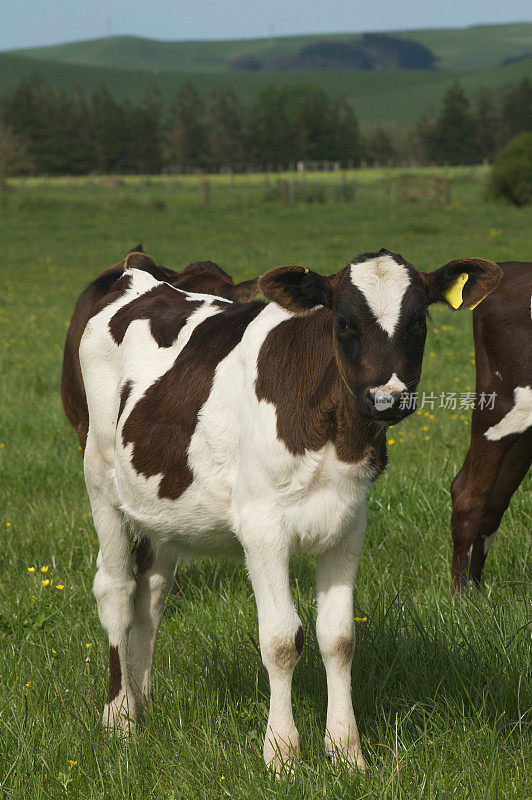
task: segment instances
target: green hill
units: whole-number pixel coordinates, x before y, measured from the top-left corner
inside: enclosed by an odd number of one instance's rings
[[[302,47],[318,40],[341,41],[356,41],[361,39],[361,34],[329,34],[228,41],[200,41],[172,42],[125,36],[108,38],[13,51],[12,54],[27,58],[96,67],[154,72],[160,71],[201,72],[224,72],[230,69],[229,62],[238,55],[251,54],[262,60],[266,65],[277,57],[295,54]],[[532,53],[532,22],[501,25],[484,25],[465,28],[401,31],[392,34],[426,45],[438,56],[440,69],[456,71],[488,69],[500,66],[504,60]]]

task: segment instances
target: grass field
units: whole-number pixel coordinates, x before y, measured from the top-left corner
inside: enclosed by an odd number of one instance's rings
[[[84,487],[78,442],[61,413],[59,386],[63,342],[73,304],[81,289],[103,268],[116,261],[139,240],[160,263],[177,268],[195,259],[214,259],[240,280],[277,265],[300,263],[328,273],[343,266],[354,254],[386,247],[401,253],[420,269],[432,269],[457,256],[474,255],[492,259],[529,259],[532,211],[484,201],[483,171],[453,171],[452,203],[446,208],[391,205],[372,183],[374,173],[357,174],[360,185],[356,203],[299,204],[288,209],[264,200],[263,178],[240,178],[232,191],[223,177],[212,182],[212,206],[204,209],[195,179],[127,179],[119,185],[85,181],[29,181],[15,184],[1,211],[0,324],[0,517],[4,576],[0,589],[0,796],[19,800],[149,798],[374,798],[379,800],[531,798],[531,742],[530,477],[515,496],[487,562],[482,590],[454,602],[449,595],[449,483],[463,460],[469,437],[469,411],[426,410],[389,431],[390,466],[369,494],[368,535],[356,587],[357,635],[353,672],[353,699],[369,772],[363,777],[334,771],[325,758],[323,746],[326,688],[314,631],[313,558],[294,558],[292,585],[307,640],[294,680],[294,710],[302,741],[302,760],[291,782],[278,785],[264,774],[261,751],[268,701],[267,679],[258,654],[256,617],[252,592],[239,564],[207,562],[182,567],[182,598],[166,610],[155,660],[155,702],[139,735],[127,744],[105,736],[98,721],[106,691],[108,649],[91,592],[98,547]],[[435,309],[427,343],[422,392],[472,391],[474,375],[470,314]]]

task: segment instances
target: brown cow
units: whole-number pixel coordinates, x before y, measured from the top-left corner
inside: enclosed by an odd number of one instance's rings
[[[250,302],[258,291],[257,279],[248,280],[235,285],[230,275],[212,261],[198,262],[191,263],[180,273],[158,265],[144,253],[141,243],[128,252],[125,260],[103,271],[82,293],[78,299],[71,320],[65,343],[61,385],[61,394],[64,411],[71,425],[77,433],[82,451],[85,449],[89,421],[87,403],[79,359],[79,346],[83,332],[88,321],[98,308],[99,303],[113,285],[121,276],[125,267],[140,269],[149,273],[158,280],[166,282],[184,291],[216,295],[232,301],[241,302]]]
[[[511,497],[522,481],[532,461],[532,355],[531,318],[532,262],[502,262],[503,277],[498,287],[475,311],[473,316],[476,368],[476,389],[477,405],[473,411],[470,447],[463,465],[451,485],[452,503],[452,536],[453,540],[452,577],[454,590],[462,590],[470,579],[478,586],[486,557]],[[489,402],[494,395],[494,403]]]

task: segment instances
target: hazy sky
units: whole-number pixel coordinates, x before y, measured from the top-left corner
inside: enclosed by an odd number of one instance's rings
[[[99,37],[105,35],[132,34],[164,39],[246,38],[299,33],[350,32],[436,27],[456,27],[492,22],[532,21],[532,0],[485,0],[481,3],[461,0],[438,2],[430,0],[378,0],[359,2],[352,0],[267,0],[150,0],[39,0],[1,0],[0,50],[41,45]]]

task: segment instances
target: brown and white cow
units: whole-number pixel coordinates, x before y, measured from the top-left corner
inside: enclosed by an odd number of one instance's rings
[[[522,481],[532,461],[532,262],[505,262],[500,264],[504,275],[497,289],[474,311],[473,322],[475,348],[477,405],[473,411],[470,447],[463,465],[451,486],[453,508],[451,525],[453,541],[452,575],[454,589],[462,590],[470,579],[478,586],[487,554],[513,494]],[[483,397],[494,397],[494,403],[478,401]]]
[[[406,391],[414,391],[420,376],[428,305],[452,296],[456,306],[456,286],[462,286],[459,306],[475,304],[499,282],[498,265],[477,259],[459,260],[430,273],[419,272],[401,257],[385,250],[358,256],[341,271],[327,278],[300,266],[274,268],[258,281],[270,303],[235,304],[211,296],[182,292],[143,271],[128,269],[103,299],[82,336],[80,354],[90,419],[84,462],[85,477],[100,545],[94,588],[100,619],[110,641],[110,690],[104,712],[105,723],[123,728],[132,725],[151,693],[153,649],[176,559],[183,557],[244,556],[256,599],[261,653],[270,678],[270,707],[263,757],[277,772],[300,749],[291,707],[291,676],[303,649],[303,630],[289,590],[289,558],[296,549],[317,555],[317,636],[327,675],[328,701],[325,743],[332,756],[364,768],[351,697],[351,664],[354,647],[353,585],[364,540],[367,490],[386,466],[386,426],[412,413],[401,401]],[[134,566],[130,536],[139,536],[142,559]]]
[[[95,312],[109,289],[121,276],[125,268],[136,268],[147,272],[160,281],[165,281],[184,290],[216,295],[233,301],[246,302],[251,301],[258,291],[257,279],[248,280],[235,285],[231,276],[215,263],[210,261],[191,263],[180,273],[157,264],[144,253],[143,247],[139,244],[128,253],[125,260],[103,271],[82,293],[78,299],[71,319],[65,343],[62,372],[61,393],[64,412],[79,438],[81,449],[85,448],[89,422],[87,404],[79,360],[79,347],[82,335],[88,321]]]

